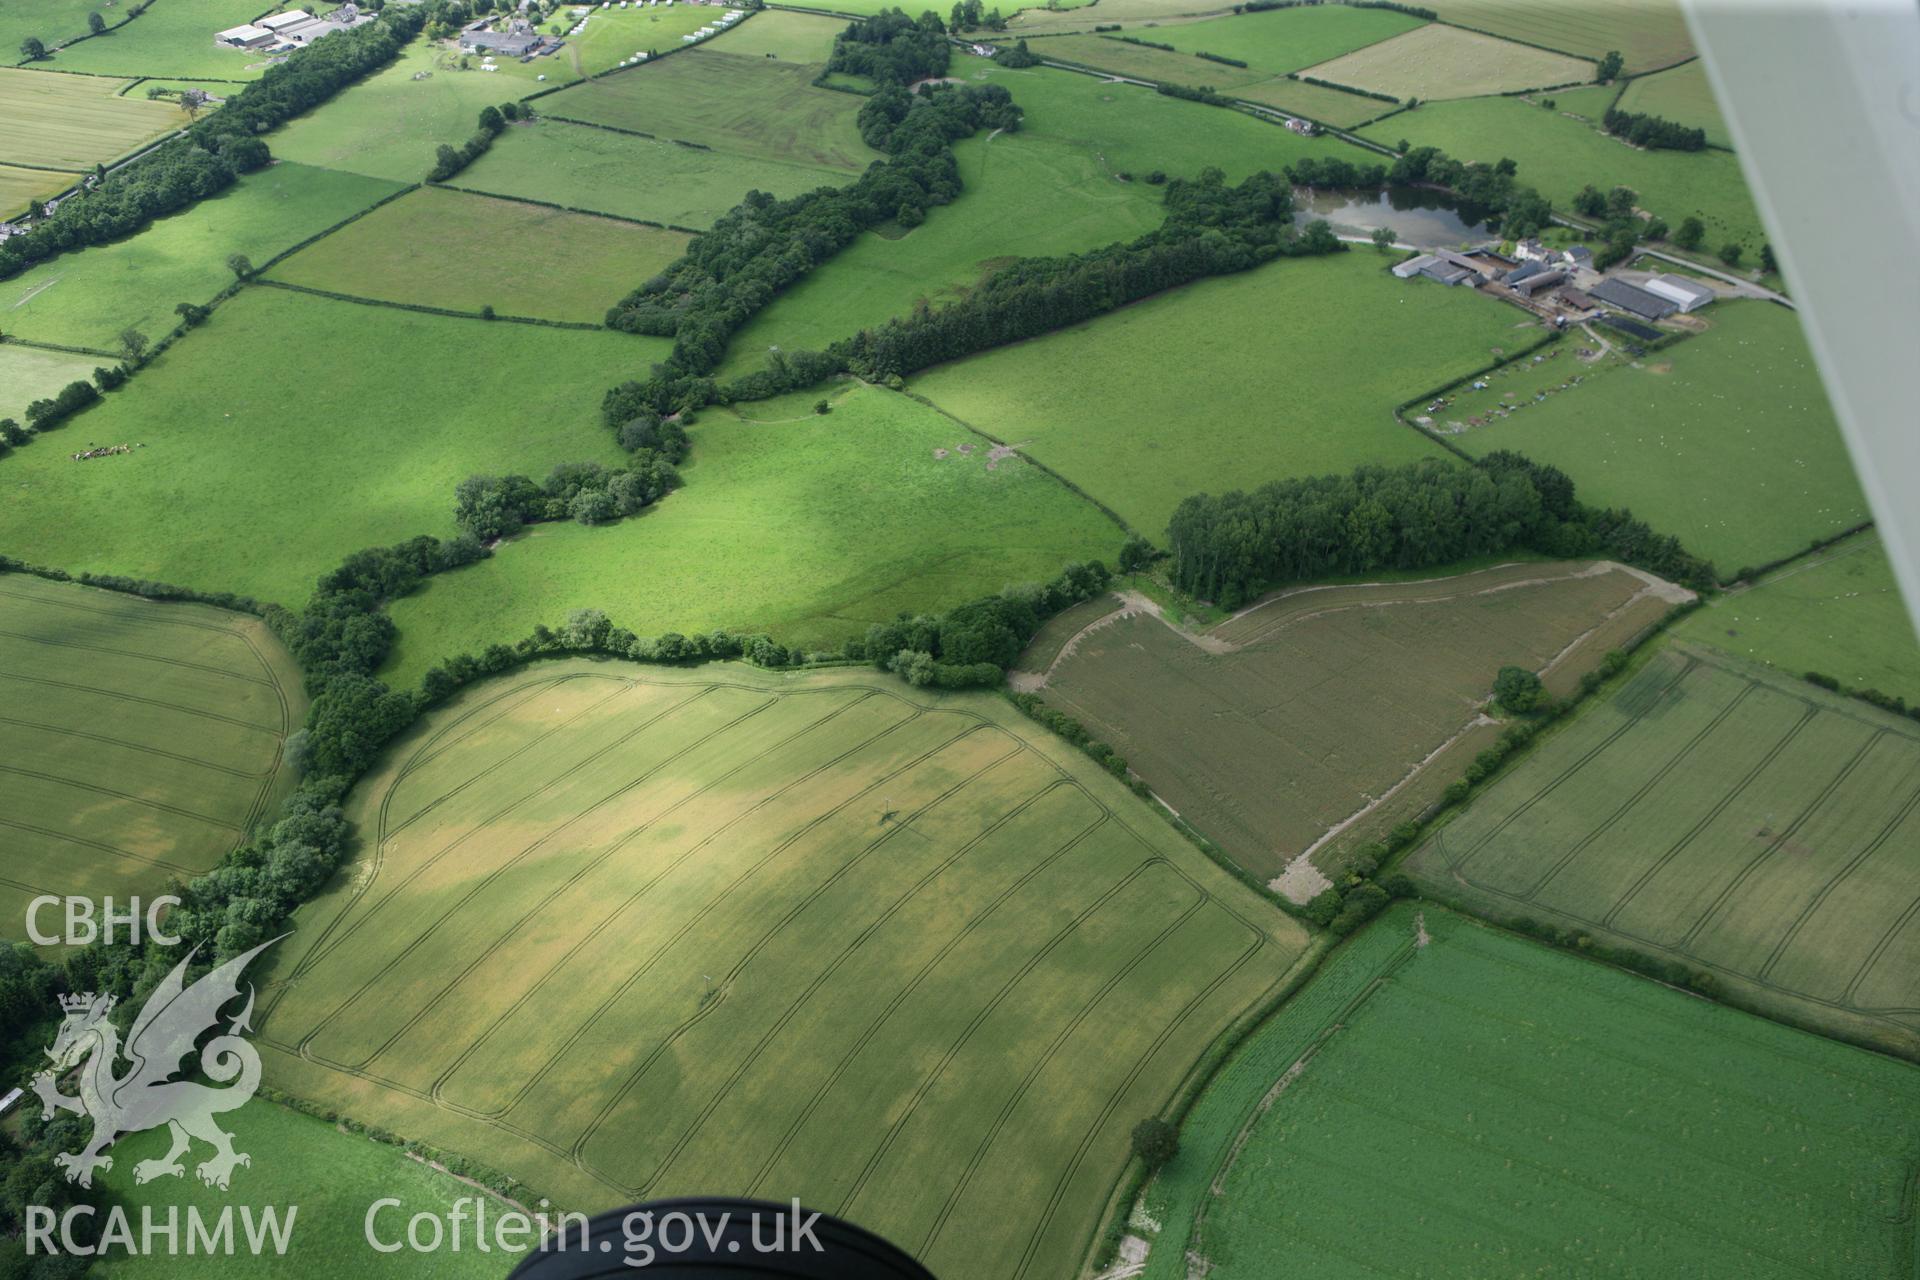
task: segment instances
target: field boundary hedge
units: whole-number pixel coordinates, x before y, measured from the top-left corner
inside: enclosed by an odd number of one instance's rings
[[[602,331],[607,327],[600,323],[552,320],[544,318],[469,311],[366,297],[277,280],[260,279],[252,282],[261,286],[321,297],[361,305],[387,308],[445,317],[505,322],[572,330]]]
[[[1565,337],[1565,331],[1547,330],[1543,335],[1518,351],[1500,358],[1406,400],[1395,406],[1393,414],[1397,421],[1470,464],[1477,464],[1478,460],[1444,434],[1422,427],[1408,419],[1407,411],[1450,390],[1518,362]]]
[[[94,348],[48,343],[27,339],[11,334],[0,334],[0,343],[72,354],[84,355],[117,360],[121,358],[117,353]]]
[[[562,204],[530,197],[506,194],[450,183],[435,183],[435,187],[484,197],[508,201],[665,230],[691,235],[705,234],[701,229]]]
[[[278,252],[254,268],[253,276],[257,277],[295,254],[384,206],[421,188],[425,184],[415,182],[385,196],[368,206],[311,235],[291,246]]]
[[[1465,31],[1559,55],[1575,60],[1590,63],[1597,67],[1599,60],[1587,55],[1577,53],[1538,42],[1486,30],[1458,22],[1435,17],[1432,21],[1437,25],[1450,26]]]

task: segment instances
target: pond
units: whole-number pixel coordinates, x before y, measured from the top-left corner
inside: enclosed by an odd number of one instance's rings
[[[1400,242],[1422,248],[1455,248],[1465,242],[1489,239],[1495,236],[1488,223],[1489,211],[1442,191],[1409,187],[1387,188],[1375,193],[1322,191],[1296,186],[1296,226],[1318,219],[1326,219],[1341,236],[1366,236],[1381,225],[1391,228]]]

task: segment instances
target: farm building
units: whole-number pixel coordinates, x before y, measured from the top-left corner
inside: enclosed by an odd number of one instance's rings
[[[1580,312],[1590,312],[1596,310],[1599,304],[1588,294],[1572,286],[1567,286],[1559,291],[1558,298],[1564,307]]]
[[[275,14],[259,19],[254,25],[272,32],[277,33],[315,20],[314,16],[301,10],[292,10],[286,12]]]
[[[1690,313],[1716,300],[1717,294],[1711,288],[1686,278],[1672,275],[1655,275],[1645,283],[1645,290],[1676,305],[1682,314]]]
[[[525,20],[515,20],[507,32],[498,32],[488,29],[483,21],[461,32],[458,43],[462,50],[490,52],[504,57],[523,58],[549,51],[549,43],[546,38],[533,31]],[[551,48],[559,48],[558,41],[551,43]]]
[[[1530,299],[1539,292],[1565,283],[1569,277],[1567,272],[1557,268],[1546,268],[1530,271],[1524,266],[1508,276],[1505,282],[1517,292]],[[1527,264],[1534,267],[1539,264]]]
[[[1567,265],[1576,269],[1589,270],[1593,269],[1593,254],[1588,246],[1576,244],[1564,251],[1562,256]]]
[[[1648,320],[1658,320],[1674,313],[1678,308],[1665,298],[1618,279],[1608,278],[1589,290],[1592,297],[1610,306]]]
[[[253,24],[244,24],[219,32],[215,38],[218,43],[237,48],[260,48],[272,43],[276,38],[273,31]]]
[[[1439,261],[1433,254],[1421,254],[1403,261],[1392,268],[1392,274],[1401,279],[1408,279],[1422,272]]]

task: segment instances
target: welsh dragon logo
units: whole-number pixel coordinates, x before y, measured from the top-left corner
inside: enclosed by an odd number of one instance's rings
[[[195,953],[190,952],[156,988],[127,1031],[124,1043],[110,1018],[116,998],[90,993],[60,997],[65,1016],[48,1055],[53,1065],[32,1079],[47,1119],[62,1109],[94,1120],[92,1137],[78,1153],[61,1153],[54,1158],[70,1182],[91,1187],[94,1170],[111,1170],[107,1149],[123,1135],[168,1126],[172,1143],[164,1158],[141,1161],[134,1169],[136,1183],[185,1174],[182,1161],[196,1139],[213,1147],[215,1153],[195,1170],[203,1183],[226,1190],[235,1167],[252,1163],[215,1120],[218,1115],[239,1108],[253,1096],[261,1079],[258,1052],[245,1039],[255,999],[249,983],[245,1008],[199,1050],[200,1071],[224,1089],[175,1078],[203,1035],[219,1025],[222,1009],[239,996],[239,978],[249,964],[271,941],[223,963],[189,987],[184,978]],[[59,1092],[59,1077],[80,1065],[78,1097]]]

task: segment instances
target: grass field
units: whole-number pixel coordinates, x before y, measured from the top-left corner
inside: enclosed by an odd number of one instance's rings
[[[950,303],[992,271],[1018,257],[1076,253],[1131,239],[1162,224],[1161,190],[1140,182],[1124,182],[1102,169],[1094,156],[1037,134],[1025,132],[964,140],[954,148],[965,190],[953,204],[930,209],[925,222],[911,231],[894,226],[867,234],[759,313],[734,339],[723,375],[763,366],[769,346],[816,350],[894,317],[908,315],[921,300],[935,306]]]
[[[117,97],[118,83],[109,79],[0,68],[0,156],[17,165],[89,172],[97,163],[108,163],[188,123],[186,113],[173,104],[136,97]]]
[[[403,1236],[407,1217],[422,1212],[444,1217],[455,1201],[485,1194],[407,1156],[403,1151],[257,1098],[221,1121],[234,1134],[236,1148],[253,1157],[251,1165],[236,1171],[230,1193],[203,1186],[192,1174],[135,1185],[132,1170],[138,1161],[164,1156],[168,1141],[165,1129],[130,1135],[115,1145],[114,1169],[103,1178],[110,1201],[125,1206],[136,1223],[141,1208],[150,1205],[161,1222],[169,1207],[196,1207],[211,1220],[228,1206],[298,1206],[292,1247],[286,1256],[169,1257],[161,1250],[147,1256],[103,1259],[90,1274],[106,1280],[227,1280],[231,1277],[279,1280],[339,1280],[350,1277],[416,1277],[433,1280],[499,1280],[505,1269],[498,1256],[476,1251],[470,1235],[462,1252],[379,1254],[366,1243],[364,1222],[369,1206],[383,1197],[398,1199],[402,1207],[382,1211],[376,1224],[383,1242]],[[485,1206],[490,1214],[506,1211],[509,1206],[497,1201]]]
[[[594,1208],[693,1188],[801,1201],[848,1215],[896,1240],[952,1280],[1069,1275],[1088,1247],[1136,1119],[1158,1110],[1203,1047],[1274,985],[1303,948],[1304,933],[1210,863],[1093,764],[991,695],[933,696],[871,671],[776,675],[733,664],[689,670],[577,661],[538,667],[475,687],[426,719],[354,793],[351,813],[368,840],[366,862],[301,912],[262,1026],[269,1080],[503,1167],[566,1204]]]
[[[1794,562],[1761,580],[1751,589],[1713,599],[1707,608],[1687,619],[1678,633],[1750,659],[1764,661],[1794,676],[1813,671],[1832,676],[1848,688],[1876,688],[1920,704],[1920,647],[1877,531],[1852,537],[1807,561]]]
[[[1025,113],[1021,131],[1067,144],[1095,158],[1106,170],[1143,176],[1156,169],[1190,177],[1209,165],[1220,168],[1232,182],[1263,169],[1279,173],[1286,165],[1306,157],[1340,157],[1361,164],[1372,154],[1328,136],[1304,138],[1281,126],[1244,114],[1168,97],[1144,87],[1106,82],[1080,73],[1048,68],[1009,70],[970,56],[956,57],[951,74],[978,82],[1000,84],[1009,90]]]
[[[1419,27],[1419,19],[1388,10],[1320,5],[1213,19],[1173,26],[1135,29],[1134,37],[1174,46],[1178,53],[1151,48],[1097,34],[1072,34],[1048,37],[1031,47],[1039,56],[1087,65],[1120,74],[1178,84],[1211,86],[1223,93],[1295,109],[1335,124],[1353,124],[1387,110],[1389,105],[1285,79],[1286,74]],[[1241,69],[1192,56],[1202,51],[1233,57],[1250,64]],[[1320,110],[1308,113],[1309,102]]]
[[[1625,185],[1639,193],[1638,205],[1677,227],[1687,216],[1699,216],[1706,229],[1703,247],[1713,253],[1729,241],[1743,244],[1748,263],[1755,261],[1765,237],[1735,156],[1723,151],[1638,150],[1609,137],[1598,129],[1515,98],[1432,103],[1361,130],[1361,134],[1390,146],[1405,138],[1415,146],[1434,145],[1458,159],[1491,163],[1507,157],[1517,162],[1519,180],[1536,187],[1562,208],[1585,186]]]
[[[23,421],[25,408],[36,399],[49,398],[74,380],[89,380],[93,368],[103,363],[102,357],[39,349],[14,343],[0,344],[0,416]],[[0,472],[0,485],[5,485],[5,476]]]
[[[433,164],[437,144],[461,144],[474,132],[481,108],[519,98],[534,87],[516,77],[480,72],[475,58],[462,70],[459,57],[439,46],[415,40],[392,65],[337,95],[321,108],[294,119],[274,132],[269,142],[275,157],[405,183],[422,180]]]
[[[597,323],[632,284],[648,278],[684,254],[688,235],[513,201],[424,187],[298,253],[273,271],[273,279],[364,297],[475,312],[490,305],[500,314]],[[435,242],[461,250],[444,256],[421,251],[423,244]]]
[[[36,341],[116,350],[120,331],[131,326],[156,340],[179,322],[173,308],[182,301],[204,304],[234,280],[226,259],[238,251],[257,265],[397,190],[390,182],[284,161],[246,177],[227,190],[153,224],[134,237],[63,255],[0,283],[0,330]]]
[[[811,86],[814,69],[803,64],[697,49],[633,71],[582,84],[538,101],[542,113],[642,131],[663,138],[685,140],[753,159],[813,165],[855,175],[878,155],[862,141],[854,121],[862,99]]]
[[[1021,447],[1112,507],[1147,537],[1159,539],[1175,506],[1192,493],[1252,487],[1267,480],[1438,455],[1438,448],[1395,422],[1390,410],[1406,396],[1486,363],[1490,353],[1527,341],[1532,329],[1516,329],[1516,313],[1465,291],[1420,287],[1393,279],[1376,253],[1283,260],[1243,274],[1203,281],[1052,335],[933,369],[912,379],[912,386],[944,409]],[[1365,351],[1393,351],[1391,360],[1355,359]]]
[[[827,16],[778,10],[762,10],[747,21],[738,22],[733,29],[714,37],[705,49],[740,57],[777,59],[783,62],[819,67],[829,60],[835,37],[848,26],[844,20]]]
[[[1431,24],[1310,68],[1306,74],[1339,84],[1421,100],[1473,97],[1592,80],[1595,68],[1588,62],[1450,26]]]
[[[1658,591],[1628,572],[1581,564],[1520,564],[1421,582],[1315,588],[1283,594],[1197,637],[1180,632],[1138,606],[1087,627],[1046,667],[1043,696],[1113,746],[1169,806],[1263,880],[1277,877],[1286,864],[1414,774],[1427,757],[1474,723],[1500,666],[1591,668],[1606,650],[1577,643],[1614,614],[1631,614],[1644,627],[1670,608]]]
[[[1436,909],[1397,906],[1346,947],[1235,1055],[1182,1125],[1182,1150],[1149,1191],[1147,1216],[1163,1223],[1145,1274],[1152,1280],[1183,1280],[1192,1248],[1220,1280],[1291,1275],[1334,1277],[1419,1274],[1444,1280],[1492,1275],[1731,1276],[1768,1280],[1902,1275],[1912,1255],[1911,1187],[1920,1157],[1920,1075],[1913,1068],[1714,1005]],[[1355,1226],[1350,1207],[1361,1200],[1396,1206]]]
[[[638,519],[598,530],[569,523],[540,526],[481,565],[440,577],[392,608],[402,636],[386,678],[411,685],[437,660],[562,621],[572,608],[597,607],[640,635],[726,628],[767,632],[789,646],[831,648],[900,612],[941,609],[1018,582],[1050,579],[1068,559],[1112,558],[1123,535],[1108,519],[1039,470],[1012,458],[989,464],[985,442],[908,398],[879,388],[847,387],[834,394],[831,415],[813,414],[817,391],[702,414],[683,488]]]
[[[1733,143],[1706,75],[1703,62],[1696,60],[1659,73],[1634,79],[1621,97],[1620,108],[1631,112],[1655,114],[1686,125],[1703,128],[1710,144],[1730,148]]]
[[[1123,23],[1132,28],[1175,20],[1226,16],[1232,7],[1221,0],[1103,0],[1099,5],[1062,3],[1055,7],[1024,8],[1009,19],[1009,34],[1016,36],[1090,30],[1097,25]],[[879,4],[879,0],[854,0],[857,5]]]
[[[37,37],[51,49],[64,41],[85,35],[88,30],[87,15],[99,7],[97,0],[14,0],[0,8],[0,54],[9,64],[19,59],[19,44],[28,37]]]
[[[595,6],[582,33],[563,35],[564,43],[559,53],[524,63],[507,57],[496,60],[500,70],[486,78],[499,81],[503,92],[517,81],[519,94],[610,71],[641,53],[657,55],[682,46],[682,37],[719,21],[719,12],[703,5],[687,4],[672,8],[657,6],[602,10]],[[573,19],[560,13],[546,25],[557,21],[570,29]]]
[[[255,287],[245,292],[140,374],[134,386],[0,463],[9,501],[0,512],[0,545],[29,561],[246,593],[293,605],[305,602],[316,578],[349,553],[425,533],[451,534],[454,486],[470,474],[518,471],[542,477],[556,463],[585,459],[616,464],[622,456],[599,420],[598,403],[609,384],[661,357],[665,341],[436,317]],[[75,464],[68,455],[92,442],[144,444],[136,453]],[[272,352],[293,353],[283,375],[255,358]]]
[[[781,162],[716,150],[703,150],[562,121],[548,120],[506,132],[486,155],[455,180],[464,187],[687,227],[705,228],[755,188],[786,198],[823,186],[846,186],[850,177],[841,170]]]
[[[268,64],[262,52],[216,45],[213,34],[289,6],[277,6],[267,0],[157,0],[125,25],[57,52],[49,60],[35,65],[56,70],[105,75],[245,80],[257,78]],[[102,9],[103,15],[116,19],[111,9]]]
[[[23,940],[26,900],[41,894],[126,897],[157,892],[167,880],[199,873],[245,839],[289,781],[281,767],[282,742],[306,712],[300,674],[263,623],[249,616],[193,605],[165,604],[19,574],[0,575],[0,771],[7,797],[0,819],[7,856],[0,874],[0,938]]]
[[[1508,419],[1454,437],[1472,453],[1511,448],[1568,471],[1587,502],[1626,507],[1713,561],[1723,575],[1786,556],[1868,518],[1867,508],[1797,319],[1784,309],[1757,302],[1722,302],[1701,313],[1714,327],[1630,366],[1615,366]]]
[[[1575,6],[1555,0],[1440,0],[1435,6],[1442,21],[1597,60],[1613,49],[1623,54],[1627,71],[1637,73],[1668,66],[1694,55],[1683,14],[1676,0],[1595,0]]]
[[[1661,648],[1621,687],[1539,745],[1418,851],[1404,867],[1437,894],[1499,917],[1527,916],[1608,938],[1709,971],[1719,986],[1786,1014],[1914,1056],[1920,1046],[1920,725],[1702,647],[1677,641]]]
[[[0,163],[0,212],[0,217],[10,218],[25,213],[33,203],[45,200],[74,185],[75,175],[67,172],[24,168]]]

